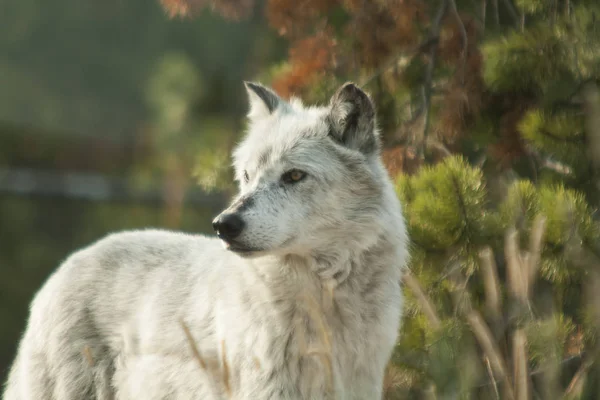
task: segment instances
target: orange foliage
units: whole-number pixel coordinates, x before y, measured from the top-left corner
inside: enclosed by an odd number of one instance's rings
[[[441,59],[448,63],[453,63],[458,61],[462,55],[464,45],[460,25],[455,17],[449,16],[443,21],[445,22],[440,33],[439,54]],[[477,44],[481,30],[476,20],[471,16],[464,14],[459,14],[466,33],[468,45],[467,52],[469,53],[477,49]]]
[[[339,2],[336,0],[304,0],[296,2],[295,0],[268,0],[266,12],[267,19],[270,25],[282,36],[293,36],[307,31],[307,26],[317,21],[321,21],[331,8]]]
[[[425,21],[426,15],[423,3],[412,0],[394,0],[379,6],[369,3],[369,6],[365,6],[363,1],[354,2],[348,1],[344,3],[349,11],[356,13],[355,17],[346,27],[347,36],[355,40],[355,55],[359,64],[366,67],[377,67],[393,53],[414,45],[419,41],[419,35],[416,31],[417,23]],[[357,3],[361,3],[360,9]]]
[[[469,55],[466,61],[465,70],[463,75],[461,62],[457,62],[457,69],[452,79],[442,100],[443,105],[437,120],[436,129],[437,134],[442,137],[448,142],[452,142],[463,135],[466,127],[481,110],[484,105],[483,101],[484,84],[482,76],[481,63],[481,55],[477,49],[473,49],[473,53]]]
[[[396,177],[400,174],[406,174],[411,175],[415,173],[424,162],[417,156],[416,148],[409,146],[395,146],[385,149],[382,153],[382,158],[384,165],[392,177]]]
[[[291,70],[275,79],[272,85],[275,90],[284,97],[288,97],[294,94],[300,94],[302,90],[308,86],[313,80],[333,67],[335,63],[336,40],[332,38],[327,30],[325,30],[313,36],[304,39],[298,40],[290,50],[289,55]]]
[[[271,86],[283,96],[303,95],[329,72],[355,80],[365,69],[377,72],[379,89],[392,94],[402,86],[403,74],[402,67],[388,67],[389,60],[407,50],[415,48],[431,35],[427,27],[434,10],[421,0],[267,0],[265,14],[271,27],[291,41],[288,60],[289,67],[273,79]],[[460,22],[450,10],[443,18],[438,42],[431,42],[430,46],[437,46],[437,63],[454,68],[454,72],[445,83],[436,82],[431,105],[438,110],[430,128],[439,142],[451,147],[460,138],[484,107],[496,107],[485,99],[485,87],[482,77],[482,56],[479,50],[481,27],[476,19],[466,13],[459,13]],[[257,0],[160,0],[171,16],[188,16],[208,6],[227,18],[236,19],[249,15]],[[506,163],[525,153],[524,147],[515,126],[525,108],[522,104],[511,106],[501,105],[504,112],[500,127],[501,143],[492,147],[491,153]],[[393,173],[406,168],[407,163],[415,164],[407,156],[407,150],[403,148],[392,148],[383,153],[386,164]],[[330,24],[335,7],[346,13],[347,20],[340,26]],[[400,128],[396,132],[412,132],[413,136],[424,135],[424,126]],[[415,71],[411,71],[410,85],[415,85]],[[421,49],[419,58],[429,51]],[[463,28],[467,38],[467,47],[464,42]]]
[[[234,20],[238,20],[249,16],[253,10],[254,4],[254,0],[219,0],[213,2],[213,8],[220,14],[224,17]]]
[[[442,106],[436,125],[436,133],[450,143],[462,136],[468,124],[480,111],[483,105],[483,97],[484,85],[482,75],[482,56],[478,48],[478,37],[480,33],[479,27],[474,19],[466,15],[460,15],[467,37],[467,47],[465,48],[459,22],[454,17],[446,17],[445,23],[440,34],[440,41],[438,50],[440,57],[444,62],[455,66],[455,73],[447,87],[446,92],[442,100]]]

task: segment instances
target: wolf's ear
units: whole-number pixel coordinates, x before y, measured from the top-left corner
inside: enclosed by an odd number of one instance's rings
[[[329,115],[330,131],[330,135],[333,139],[350,148],[369,154],[378,149],[379,144],[377,134],[375,131],[375,111],[374,106],[369,96],[354,84],[350,82],[340,87],[330,100],[330,111]]]
[[[244,83],[249,97],[250,109],[248,116],[251,118],[265,117],[273,113],[283,101],[280,97],[271,90],[257,83],[249,82],[245,81]]]

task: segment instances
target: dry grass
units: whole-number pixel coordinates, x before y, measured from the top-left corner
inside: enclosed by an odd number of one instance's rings
[[[83,355],[87,362],[90,367],[94,367],[95,364],[90,347],[87,344],[83,349],[82,351]]]
[[[194,357],[197,361],[202,370],[207,371],[207,365],[205,361],[201,355],[196,343],[193,337],[189,328],[183,319],[180,319],[180,324],[185,334],[187,340],[190,346],[192,353]]]

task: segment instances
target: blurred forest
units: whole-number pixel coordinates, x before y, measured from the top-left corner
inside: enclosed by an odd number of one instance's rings
[[[242,130],[245,101],[241,79],[255,79],[272,86],[283,96],[299,95],[307,101],[324,103],[339,85],[350,79],[371,93],[376,103],[384,141],[384,158],[404,205],[411,236],[412,262],[404,280],[408,306],[398,346],[391,361],[385,383],[386,399],[595,399],[600,397],[600,229],[597,210],[600,200],[600,9],[597,0],[122,0],[47,5],[35,0],[0,6],[0,194],[0,370],[10,363],[32,294],[58,262],[72,250],[114,229],[159,226],[206,232],[211,218],[231,193],[229,151]]]

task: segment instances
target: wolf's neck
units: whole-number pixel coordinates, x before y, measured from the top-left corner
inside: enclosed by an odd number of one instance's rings
[[[394,242],[395,236],[383,230],[375,235],[372,231],[370,236],[363,237],[359,234],[343,243],[323,243],[323,246],[314,249],[310,254],[302,255],[290,255],[274,258],[272,262],[277,271],[284,276],[301,276],[305,275],[319,285],[325,287],[338,287],[348,280],[359,280],[367,285],[371,275],[376,274],[382,275],[380,270],[394,268],[393,264],[399,263],[401,255],[399,252],[404,244]]]

